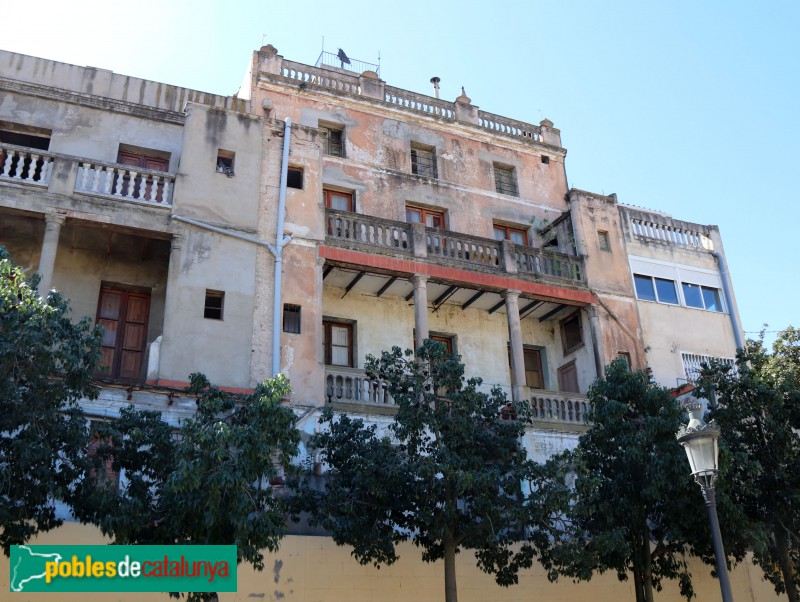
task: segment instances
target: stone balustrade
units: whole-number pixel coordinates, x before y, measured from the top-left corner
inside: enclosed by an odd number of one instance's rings
[[[487,239],[434,228],[426,228],[426,252],[428,257],[436,257],[456,261],[470,266],[491,267],[501,266],[501,243],[492,239]]]
[[[419,113],[427,115],[441,117],[450,120],[455,120],[454,103],[435,98],[390,86],[384,86],[384,100],[388,103]]]
[[[386,220],[380,218],[343,211],[326,209],[327,238],[364,247],[368,250],[385,249],[395,253],[412,254],[412,241],[411,224]]]
[[[441,264],[448,264],[452,267],[488,273],[504,272],[522,279],[586,287],[582,257],[516,245],[508,241],[499,241],[446,230],[390,220],[338,210],[326,209],[326,242],[334,246],[344,247],[371,253],[411,256],[420,261]]]
[[[361,93],[359,77],[355,75],[348,75],[329,70],[293,62],[284,59],[281,68],[281,75],[287,78],[303,84],[312,84],[342,92],[357,94]]]
[[[368,377],[363,370],[352,368],[332,366],[325,366],[325,398],[327,403],[342,403],[361,404],[367,406],[394,407],[395,403],[388,391],[387,384],[383,381]]]
[[[533,413],[533,420],[539,422],[546,422],[563,425],[581,426],[586,424],[585,416],[590,407],[590,402],[586,396],[575,393],[566,393],[529,389],[530,400]]]
[[[674,219],[668,215],[644,211],[628,207],[621,207],[622,212],[626,216],[631,237],[662,242],[668,244],[708,251],[714,250],[713,243],[709,236],[711,229],[707,226]]]
[[[540,127],[531,124],[497,115],[483,111],[478,111],[478,124],[483,128],[490,131],[537,142],[541,142],[541,131]]]
[[[175,177],[167,173],[118,164],[93,161],[81,161],[78,172],[75,187],[75,191],[121,200],[142,202],[164,206],[170,206],[172,201],[172,192],[174,185]]]
[[[514,255],[518,273],[531,274],[535,276],[569,280],[575,282],[582,282],[584,279],[582,259],[578,257],[529,247],[514,246]]]
[[[54,158],[53,154],[41,150],[0,143],[0,178],[9,181],[46,187],[49,183]]]

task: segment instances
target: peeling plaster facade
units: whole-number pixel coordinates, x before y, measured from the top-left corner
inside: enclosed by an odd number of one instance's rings
[[[160,410],[173,425],[193,411],[193,400],[181,392],[191,372],[203,372],[218,386],[244,392],[272,374],[274,276],[277,235],[291,237],[283,250],[281,306],[300,312],[280,317],[280,369],[290,378],[300,428],[310,436],[322,407],[329,404],[385,428],[393,409],[382,384],[366,378],[364,359],[396,345],[407,349],[428,336],[448,342],[465,363],[467,376],[481,376],[486,387],[499,386],[512,398],[532,400],[536,420],[524,443],[536,460],[577,444],[588,402],[586,392],[605,364],[624,353],[635,368],[649,368],[657,382],[675,388],[690,379],[686,357],[734,357],[736,303],[710,250],[725,256],[718,229],[619,204],[616,198],[568,188],[560,132],[548,119],[536,125],[486,113],[463,94],[453,102],[391,87],[374,73],[305,65],[284,59],[271,45],[254,52],[239,96],[225,97],[0,50],[0,240],[17,263],[42,275],[42,289],[53,286],[71,300],[74,317],[88,315],[106,326],[104,356],[108,363],[99,399],[84,408],[91,417],[110,420],[129,402]],[[634,274],[675,281],[678,303],[644,299],[634,284]],[[291,119],[288,165],[294,176],[287,189],[283,230],[277,233],[285,119]],[[682,293],[683,282],[719,291],[719,308],[692,308]]]

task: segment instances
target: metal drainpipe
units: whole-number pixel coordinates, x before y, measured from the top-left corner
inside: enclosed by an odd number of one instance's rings
[[[273,321],[273,353],[272,376],[276,376],[280,371],[281,314],[282,280],[282,255],[285,242],[283,231],[284,225],[287,179],[291,129],[291,119],[286,117],[284,131],[284,142],[281,169],[279,198],[278,217],[276,232],[275,259]]]
[[[734,308],[730,291],[729,280],[725,260],[719,252],[715,251],[711,251],[712,256],[716,259],[720,267],[721,277],[724,292],[728,306],[729,314],[737,349],[744,347],[740,332],[738,323]]]

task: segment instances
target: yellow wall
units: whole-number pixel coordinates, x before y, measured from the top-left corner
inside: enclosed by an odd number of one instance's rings
[[[401,548],[401,558],[395,565],[379,569],[361,566],[349,556],[349,548],[337,548],[330,538],[291,536],[283,540],[280,552],[265,556],[265,568],[262,574],[240,565],[238,594],[220,594],[222,602],[262,600],[292,602],[439,602],[444,598],[443,563],[427,564],[419,561],[419,551],[409,545]],[[631,582],[620,583],[613,574],[600,576],[587,583],[574,584],[568,580],[553,584],[548,582],[543,570],[538,566],[522,575],[519,584],[510,588],[500,588],[491,577],[476,570],[470,554],[461,554],[457,560],[459,602],[572,602],[586,600],[593,602],[635,601]],[[14,602],[63,600],[80,602],[160,600],[167,602],[166,594],[60,594],[9,594],[9,562],[4,555],[0,561],[0,599]],[[738,602],[765,602],[787,599],[775,595],[770,585],[762,580],[760,570],[747,561],[734,570],[731,576],[734,599]],[[68,522],[62,527],[31,542],[35,544],[76,544],[103,543],[104,539],[96,529]],[[718,582],[710,576],[710,568],[696,562],[694,574],[698,602],[720,601]],[[658,602],[681,601],[676,584],[668,583],[664,590],[654,596]]]

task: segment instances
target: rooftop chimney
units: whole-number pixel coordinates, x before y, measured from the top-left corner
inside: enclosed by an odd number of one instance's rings
[[[434,76],[430,80],[430,81],[433,85],[435,98],[439,99],[439,82],[441,81],[439,77]]]

